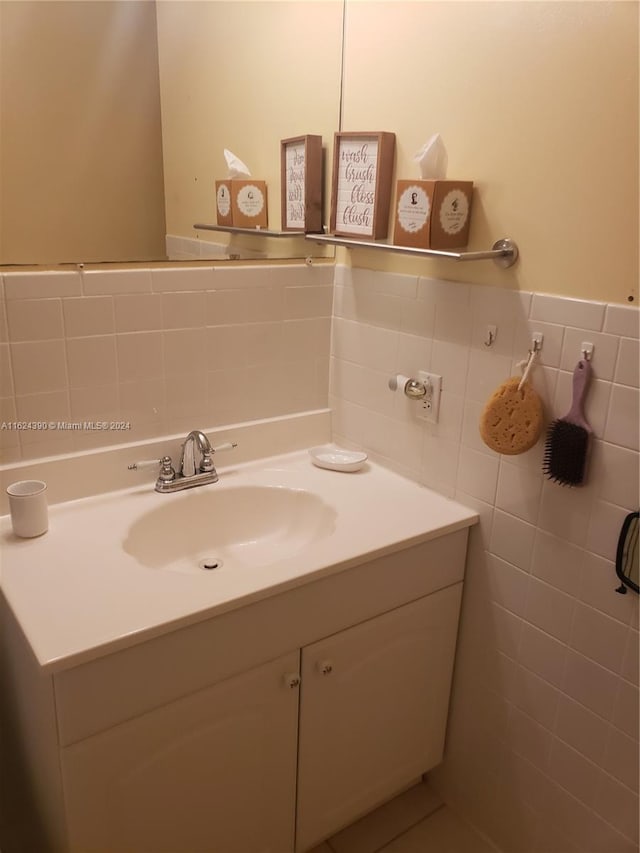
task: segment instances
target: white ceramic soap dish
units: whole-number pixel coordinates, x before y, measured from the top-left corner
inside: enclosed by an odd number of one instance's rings
[[[309,451],[313,464],[319,467],[337,471],[348,472],[354,472],[360,470],[364,465],[368,457],[366,453],[359,451],[351,451],[342,449],[329,445],[311,448]]]

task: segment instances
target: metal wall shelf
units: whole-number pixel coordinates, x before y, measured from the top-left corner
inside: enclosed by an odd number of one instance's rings
[[[507,268],[513,265],[517,261],[519,253],[517,245],[510,238],[504,238],[495,242],[491,250],[483,251],[460,252],[414,248],[372,241],[365,241],[328,235],[305,234],[306,238],[320,244],[329,244],[358,249],[372,249],[383,250],[417,256],[450,259],[460,261],[494,260],[497,265],[503,268]]]
[[[261,228],[244,228],[231,226],[204,224],[200,223],[193,226],[197,230],[205,230],[247,235],[277,238],[303,237],[318,244],[341,246],[347,248],[382,250],[416,256],[448,259],[458,261],[469,261],[492,260],[502,268],[508,268],[515,264],[519,255],[517,244],[509,238],[504,238],[495,242],[490,250],[461,252],[415,248],[373,241],[367,241],[322,234],[313,234],[300,231],[277,231]]]

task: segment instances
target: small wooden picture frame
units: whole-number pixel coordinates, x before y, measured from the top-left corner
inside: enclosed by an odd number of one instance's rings
[[[322,187],[323,183],[322,154],[322,137],[318,135],[307,135],[281,140],[281,222],[283,231],[303,231],[307,233],[322,233]]]
[[[377,239],[386,237],[388,229],[395,147],[395,134],[388,132],[336,132],[334,141],[331,214],[330,229],[335,235]]]

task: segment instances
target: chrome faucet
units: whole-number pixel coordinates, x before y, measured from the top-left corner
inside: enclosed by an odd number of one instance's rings
[[[214,483],[218,479],[213,462],[213,455],[214,451],[206,435],[201,430],[194,430],[189,433],[182,446],[182,454],[178,471],[180,476],[185,477],[192,477],[197,473],[214,473],[215,479],[210,481]],[[201,455],[200,465],[196,469],[195,456],[195,451],[196,445]]]
[[[147,462],[138,462],[128,465],[128,470],[136,470],[147,467],[160,465],[160,469],[155,486],[155,490],[162,493],[168,493],[203,485],[214,483],[218,481],[218,475],[213,462],[213,456],[215,452],[237,448],[237,443],[226,443],[213,447],[204,433],[200,430],[193,430],[188,435],[182,445],[181,456],[177,471],[175,470],[170,456],[165,456],[160,459]],[[200,459],[196,462],[196,449]]]

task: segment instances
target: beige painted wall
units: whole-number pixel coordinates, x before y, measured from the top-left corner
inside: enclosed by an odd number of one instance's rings
[[[321,134],[327,154],[327,189],[329,181],[333,135],[339,124],[340,82],[342,35],[342,0],[283,0],[248,2],[236,0],[203,3],[186,0],[163,0],[157,7],[163,134],[165,189],[168,233],[192,238],[194,222],[216,223],[214,181],[228,176],[223,149],[228,148],[248,166],[253,177],[267,181],[269,228],[279,230],[281,226],[280,181],[280,139],[309,134]]]
[[[0,264],[117,260],[150,260],[164,257],[164,211],[155,4],[147,2],[41,2],[1,0],[0,15]]]
[[[433,132],[441,133],[449,155],[449,177],[476,181],[470,248],[489,248],[496,239],[511,236],[520,246],[521,260],[510,272],[499,271],[492,262],[465,264],[408,259],[396,254],[353,252],[351,264],[596,299],[625,302],[631,294],[638,299],[638,2],[376,2],[347,0],[344,82],[343,130],[390,130],[397,134],[397,178],[419,177],[411,158]]]

